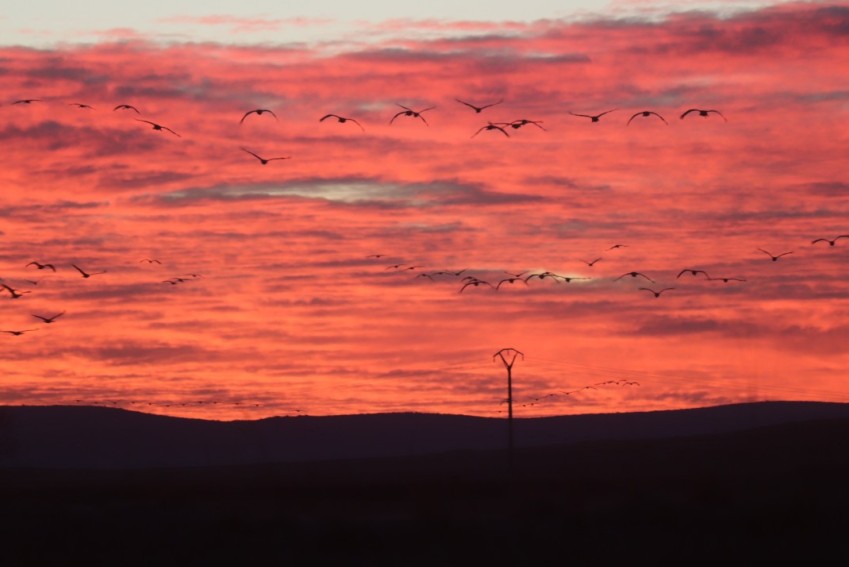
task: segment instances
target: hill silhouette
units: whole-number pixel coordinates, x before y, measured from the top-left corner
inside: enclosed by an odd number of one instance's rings
[[[844,564],[849,558],[845,535],[849,529],[849,450],[849,405],[800,402],[765,402],[689,410],[517,420],[514,467],[508,466],[505,420],[418,414],[391,414],[292,418],[222,423],[159,417],[106,408],[54,407],[4,407],[0,413],[0,496],[4,524],[0,541],[8,565],[197,565],[201,564],[404,565],[602,565],[626,562],[699,565],[765,563]]]
[[[367,414],[315,417],[303,416],[227,422],[168,417],[113,408],[76,406],[0,407],[0,467],[107,469],[231,465],[422,455],[453,451],[504,449],[507,444],[506,419],[456,415],[413,413]],[[804,420],[849,417],[849,404],[810,402],[760,402],[681,410],[514,419],[516,448],[566,444],[587,441],[652,439],[739,431],[750,428]]]

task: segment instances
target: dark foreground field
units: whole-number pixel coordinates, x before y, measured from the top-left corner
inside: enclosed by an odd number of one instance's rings
[[[781,424],[729,433],[661,439],[589,442],[516,450],[512,475],[505,450],[459,451],[434,455],[239,466],[137,470],[0,470],[2,564],[10,567],[60,565],[345,565],[599,565],[619,563],[694,565],[792,564],[839,565],[849,562],[849,419],[828,419]]]

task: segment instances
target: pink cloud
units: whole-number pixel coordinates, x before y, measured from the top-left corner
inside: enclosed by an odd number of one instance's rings
[[[0,54],[0,137],[4,144],[0,181],[5,205],[0,214],[0,277],[31,292],[16,300],[1,292],[10,327],[37,324],[30,312],[67,310],[64,319],[22,336],[3,336],[8,401],[125,400],[166,412],[223,418],[268,416],[296,404],[315,414],[413,409],[499,416],[503,409],[503,369],[492,363],[492,353],[507,344],[522,348],[527,358],[517,368],[517,399],[524,399],[523,415],[674,408],[751,399],[756,379],[760,398],[842,399],[838,383],[847,358],[839,349],[848,241],[817,248],[810,241],[849,232],[844,172],[846,95],[840,72],[847,56],[846,9],[805,4],[776,7],[725,18],[690,13],[659,21],[603,20],[522,24],[387,22],[384,29],[412,33],[338,53],[312,48],[179,43],[163,46],[125,33],[119,41],[45,50],[3,48]],[[467,274],[495,284],[511,274],[548,271],[573,280],[529,279],[495,290],[484,284],[459,291]],[[628,376],[641,386],[544,397],[549,393]],[[656,299],[624,275],[633,269],[674,290]],[[740,282],[676,277],[689,266]],[[688,108],[721,108],[722,117],[679,116]],[[228,403],[179,405],[204,391]],[[355,118],[364,127],[319,119],[329,113]],[[107,271],[83,280],[70,263]],[[772,263],[757,247],[794,252]],[[55,274],[26,266],[32,259],[56,264]],[[242,147],[264,156],[290,156],[264,165]],[[456,99],[494,105],[478,113]],[[667,123],[637,114],[646,108],[662,114]],[[245,23],[213,18],[204,25],[241,25]],[[149,120],[175,130],[179,137],[140,121]],[[421,112],[426,121],[404,114],[402,105]],[[492,120],[508,133],[481,131]],[[596,123],[579,115],[610,111]],[[248,114],[261,107],[277,115]],[[112,109],[130,103],[140,111]]]

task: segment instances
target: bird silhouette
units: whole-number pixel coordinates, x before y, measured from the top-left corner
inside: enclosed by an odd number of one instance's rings
[[[606,250],[611,250],[619,248],[627,247],[627,245],[621,244],[615,244],[611,246]]]
[[[94,108],[90,105],[83,103],[68,103],[69,106],[75,106],[81,109],[92,109]]]
[[[162,263],[158,259],[144,258],[140,260],[139,259],[139,263],[153,263],[160,264]]]
[[[736,277],[708,277],[707,279],[710,281],[724,281],[722,282],[727,283],[730,281],[736,281],[745,282],[746,280],[747,279]]]
[[[702,109],[692,108],[687,110],[680,115],[680,119],[684,119],[689,113],[697,112],[700,116],[704,117],[708,117],[709,113],[714,113],[722,117],[727,123],[727,118],[723,114],[717,110],[709,109]]]
[[[251,151],[243,147],[241,147],[242,150],[253,156],[260,161],[262,165],[266,165],[269,161],[278,160],[284,160],[291,158],[288,156],[277,157],[269,158],[263,158]]]
[[[773,262],[777,261],[780,257],[793,253],[792,251],[784,252],[780,254],[776,255],[774,255],[771,253],[761,248],[756,249],[766,254],[770,257]]]
[[[29,263],[24,267],[27,267],[31,265],[34,265],[40,270],[47,268],[48,268],[55,272],[56,270],[54,265],[48,263],[42,264],[36,261],[33,261]]]
[[[639,290],[643,290],[651,292],[657,298],[658,296],[659,298],[662,293],[666,291],[675,289],[674,287],[664,288],[660,290],[654,290],[650,288],[642,287],[639,288]]]
[[[602,260],[601,256],[591,261],[583,260],[579,260],[581,261],[590,267],[593,267],[595,263]]]
[[[469,286],[477,287],[481,285],[486,285],[492,288],[496,287],[491,284],[491,283],[487,281],[474,278],[470,278],[460,289],[458,293],[461,293]]]
[[[137,113],[137,114],[141,114],[140,112],[135,106],[127,104],[119,104],[113,108],[113,111],[122,110],[131,110]]]
[[[151,121],[142,119],[134,119],[138,121],[147,123],[151,125],[153,130],[160,131],[167,131],[179,137],[182,137],[178,133],[167,127]]]
[[[627,272],[616,278],[614,281],[618,281],[618,280],[628,276],[635,278],[639,276],[640,277],[644,278],[653,283],[656,282],[644,274],[634,271],[630,271],[632,272]]]
[[[476,113],[480,113],[485,109],[494,106],[503,102],[503,99],[497,102],[484,105],[480,106],[477,106],[471,103],[465,101],[458,98],[455,98],[456,101],[473,109]]]
[[[44,323],[49,324],[53,322],[58,318],[66,312],[64,311],[49,317],[47,317],[35,314],[32,314],[32,316],[42,320]]]
[[[571,112],[568,112],[574,116],[590,118],[592,122],[599,122],[600,118],[608,113],[618,110],[615,108],[595,115],[580,114]]]
[[[543,279],[548,277],[556,281],[560,278],[564,278],[564,276],[559,275],[555,273],[548,271],[537,273],[532,273],[528,275],[524,278],[525,282],[533,278]]]
[[[464,272],[468,270],[468,268],[466,268],[456,271],[450,271],[446,270],[440,271],[435,272],[434,275],[449,275],[458,276],[462,274]]]
[[[402,116],[408,116],[421,119],[426,125],[429,125],[425,119],[421,114],[426,111],[434,109],[436,107],[429,107],[419,111],[415,111],[405,106],[395,103],[400,107],[404,109],[393,116],[389,123],[392,124],[397,117]]]
[[[518,276],[511,276],[511,277],[500,280],[496,286],[496,291],[500,288],[502,284],[507,283],[511,284],[517,281],[521,281],[527,285],[528,285],[526,279]]]
[[[626,124],[629,125],[633,119],[639,116],[648,117],[652,115],[656,116],[666,124],[668,125],[668,122],[659,114],[653,111],[645,111],[637,112],[630,117]]]
[[[541,125],[542,121],[540,120],[518,119],[511,122],[505,124],[515,129],[517,129],[523,126],[528,124],[532,124],[543,130],[547,130]]]
[[[267,113],[274,117],[276,121],[278,119],[275,113],[268,109],[261,108],[257,108],[246,112],[245,113],[240,120],[241,125],[248,116],[255,113],[259,116],[265,113]]]
[[[19,336],[27,332],[36,331],[39,329],[25,329],[23,330],[3,330],[2,332],[11,334],[17,336]]]
[[[0,284],[4,288],[10,293],[12,299],[17,299],[21,297],[25,294],[30,293],[30,291],[19,291],[14,289],[6,284]]]
[[[710,279],[709,275],[706,271],[698,269],[683,269],[677,274],[676,278],[680,278],[683,274],[688,273],[694,276],[698,275],[699,273],[704,274],[706,279]]]
[[[342,123],[351,122],[359,126],[364,133],[365,131],[364,127],[356,120],[352,118],[345,117],[334,114],[327,114],[318,120],[321,122],[329,118],[336,118],[338,123]]]
[[[18,104],[30,104],[33,102],[38,102],[42,100],[40,99],[21,99],[17,100],[12,103],[13,105]]]
[[[70,265],[75,268],[80,273],[83,278],[88,278],[94,275],[96,275],[106,273],[105,270],[103,271],[88,273],[81,268],[74,264]]]
[[[509,137],[509,135],[505,129],[501,126],[495,123],[489,122],[488,125],[483,126],[480,128],[471,136],[472,138],[478,135],[482,131],[497,130],[501,132],[506,136]]]
[[[812,240],[811,244],[815,244],[819,242],[827,242],[831,246],[835,246],[836,241],[841,238],[849,238],[849,235],[843,234],[845,235],[839,235],[832,239],[823,238],[819,238]]]

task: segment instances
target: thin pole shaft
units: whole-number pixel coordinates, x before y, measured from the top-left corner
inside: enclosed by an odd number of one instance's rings
[[[514,467],[514,440],[513,417],[512,379],[512,364],[507,367],[508,402],[508,457],[510,474],[512,475]]]

